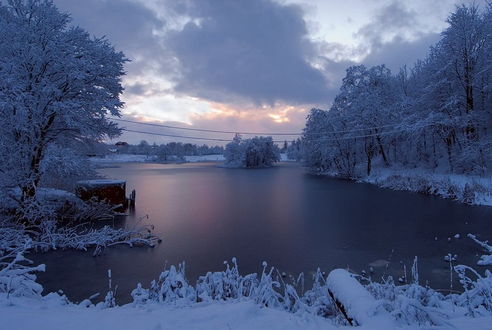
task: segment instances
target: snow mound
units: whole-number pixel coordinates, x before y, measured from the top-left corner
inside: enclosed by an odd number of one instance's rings
[[[348,271],[341,269],[335,269],[328,274],[327,285],[329,290],[334,299],[336,299],[340,308],[344,310],[347,316],[355,322],[354,325],[365,325],[377,327],[379,329],[391,329],[395,327],[389,315],[380,305],[376,300]]]

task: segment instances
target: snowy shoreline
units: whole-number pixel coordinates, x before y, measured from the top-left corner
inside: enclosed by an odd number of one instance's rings
[[[156,156],[141,155],[125,154],[111,154],[106,156],[98,157],[92,157],[88,159],[92,162],[96,164],[119,163],[127,163],[131,162],[142,163],[167,163],[162,161],[158,160]],[[170,158],[169,162],[173,163],[178,162],[190,163],[207,162],[225,162],[225,157],[221,154],[212,154],[210,155],[188,156],[184,156],[182,161],[176,158],[175,160]],[[286,154],[282,153],[280,156],[280,162],[294,162],[296,161],[288,158]]]
[[[345,179],[356,182],[373,184],[381,188],[404,191],[409,191],[427,195],[432,195],[470,205],[492,206],[492,176],[485,177],[433,172],[419,169],[387,168],[374,168],[371,175],[363,177],[349,177],[343,176],[338,173],[329,171],[311,171],[312,174]],[[116,154],[103,157],[98,157],[90,158],[91,162],[100,165],[118,163],[167,163],[157,160],[155,156],[120,154]],[[222,162],[225,160],[223,155],[203,155],[201,156],[184,156],[184,160],[170,160],[169,163],[179,163]],[[296,162],[292,160],[289,160],[285,154],[281,154],[280,162]],[[226,168],[229,166],[221,166]]]
[[[355,182],[372,184],[378,187],[402,191],[408,191],[428,195],[436,196],[465,204],[481,206],[492,206],[492,177],[487,177],[471,176],[455,174],[435,173],[430,171],[405,169],[387,168],[379,168],[372,171],[371,175],[364,177],[346,177],[334,172],[320,171],[311,171],[312,174],[336,178],[346,179]]]
[[[101,157],[93,157],[88,159],[92,162],[96,164],[119,163],[132,163],[130,162],[139,163],[169,163],[183,162],[187,163],[204,162],[220,162],[224,161],[224,155],[212,155],[190,156],[185,156],[181,159],[174,157],[175,158],[170,157],[168,161],[160,161],[156,156],[148,155],[119,154],[111,154]]]
[[[408,284],[395,285],[391,279],[379,283],[355,276],[344,269],[333,270],[326,278],[318,269],[312,289],[300,293],[293,285],[278,279],[273,268],[269,271],[265,262],[262,274],[241,275],[233,259],[234,266],[220,272],[209,272],[194,285],[188,282],[184,275],[184,265],[164,271],[147,289],[138,284],[136,289],[132,291],[133,302],[120,306],[115,302],[116,290],[109,285],[109,290],[104,301],[96,304],[87,299],[79,303],[72,303],[60,292],[41,296],[34,274],[19,280],[12,294],[0,292],[0,313],[1,325],[8,329],[72,329],[76,330],[95,329],[264,329],[344,329],[349,326],[332,299],[337,299],[345,308],[345,318],[355,320],[360,330],[411,329],[486,329],[491,323],[489,287],[492,278],[490,274],[468,283],[464,294],[451,294],[447,296],[419,284],[417,262],[416,257]],[[461,279],[468,279],[465,274],[468,267],[458,265],[455,270]]]

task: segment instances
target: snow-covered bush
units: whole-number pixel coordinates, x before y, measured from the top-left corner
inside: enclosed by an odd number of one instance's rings
[[[339,313],[333,306],[331,299],[327,294],[327,290],[322,273],[318,270],[315,276],[313,287],[304,294],[299,292],[295,285],[286,283],[282,280],[279,272],[273,267],[267,268],[266,262],[263,263],[263,270],[259,277],[256,273],[240,275],[236,261],[234,257],[231,265],[225,261],[226,270],[219,272],[209,272],[205,275],[198,278],[195,286],[189,284],[184,275],[184,263],[177,267],[172,266],[161,274],[158,281],[152,281],[149,289],[145,289],[139,282],[136,289],[132,291],[133,303],[137,306],[151,302],[156,303],[186,305],[203,302],[218,301],[232,301],[250,300],[263,307],[274,308],[291,312],[304,314],[306,313],[320,316],[337,318]]]
[[[331,297],[329,287],[323,274],[319,269],[314,275],[312,288],[304,292],[293,284],[285,283],[280,274],[272,267],[268,268],[264,262],[261,275],[256,274],[240,275],[235,258],[231,266],[226,262],[226,269],[221,272],[210,272],[198,279],[194,287],[185,278],[183,264],[176,267],[172,266],[161,274],[158,281],[152,281],[149,289],[143,288],[140,283],[132,293],[133,303],[140,306],[149,303],[171,304],[181,306],[189,306],[197,303],[215,301],[235,301],[248,300],[266,308],[273,308],[303,315],[305,314],[316,315],[332,319],[335,324],[348,325],[347,318],[333,300],[355,291],[350,287],[345,287],[351,283],[340,282],[335,294],[340,296]],[[466,277],[464,281],[466,289],[464,294],[451,294],[446,296],[428,287],[419,285],[417,261],[415,260],[412,270],[410,282],[402,285],[395,284],[391,277],[384,278],[381,284],[366,278],[360,278],[361,283],[366,283],[359,288],[367,291],[374,301],[368,308],[367,313],[376,313],[385,320],[400,326],[449,326],[449,317],[464,316],[472,309],[475,315],[492,315],[491,307],[492,277],[490,272],[486,272],[486,276],[473,279]],[[460,272],[462,268],[457,266],[455,271]],[[365,313],[363,310],[355,313]]]
[[[255,288],[254,297],[255,302],[261,306],[268,307],[278,307],[282,306],[282,296],[279,292],[280,284],[278,281],[274,280],[272,276],[275,267],[271,267],[269,271],[267,271],[267,263],[263,261],[263,270],[257,287]]]
[[[492,272],[488,270],[485,271],[485,276],[481,276],[477,271],[470,267],[462,265],[459,265],[454,267],[454,268],[465,291],[464,293],[457,298],[457,303],[466,308],[468,312],[467,315],[474,316],[492,315]],[[470,274],[470,277],[466,274]]]
[[[369,326],[373,322],[377,329],[404,327],[451,327],[452,318],[492,316],[492,272],[486,271],[483,277],[471,268],[457,265],[455,269],[465,289],[465,293],[444,295],[419,284],[417,264],[412,267],[412,275],[408,283],[401,285],[395,284],[391,277],[384,278],[381,283],[352,274],[345,270],[338,269],[331,272],[327,279],[319,269],[314,275],[312,288],[306,291],[299,288],[292,277],[292,283],[284,283],[285,274],[281,274],[272,267],[268,268],[265,262],[261,274],[240,275],[235,258],[230,266],[227,262],[224,272],[210,272],[200,277],[194,286],[186,280],[184,263],[177,266],[171,266],[162,273],[157,281],[152,281],[150,288],[145,288],[139,283],[131,294],[134,306],[144,306],[148,304],[159,304],[183,307],[210,301],[251,301],[265,308],[272,308],[304,316],[315,315],[331,319],[335,325],[361,324]],[[23,257],[13,257],[11,253],[9,262],[3,263],[0,257],[0,298],[9,296],[40,296],[41,288],[36,282],[31,272],[43,270],[42,266],[33,268],[23,264]],[[116,294],[117,287],[111,283],[111,273],[108,271],[109,289],[103,301],[95,306],[101,308],[117,307]],[[94,306],[88,299],[80,305],[87,307]],[[380,324],[389,324],[393,327],[384,327]],[[65,299],[65,304],[70,303]]]
[[[171,267],[160,274],[158,281],[152,281],[151,286],[148,291],[149,300],[162,303],[169,303],[183,305],[187,305],[196,302],[196,293],[195,288],[188,283],[185,276],[185,264],[183,263],[176,267],[173,264]]]
[[[449,317],[449,311],[441,307],[449,305],[444,302],[444,296],[430,288],[421,286],[415,282],[403,285],[396,285],[391,277],[387,277],[382,283],[370,282],[366,287],[369,291],[382,305],[399,324],[404,325],[410,325],[429,326],[436,325],[441,326],[446,324],[445,320]]]
[[[133,299],[133,303],[136,305],[144,305],[147,301],[149,298],[149,290],[142,287],[141,283],[137,283],[137,288],[132,291],[131,295]]]
[[[335,306],[330,296],[329,297],[328,289],[326,285],[326,280],[324,275],[319,268],[314,275],[313,281],[313,285],[311,289],[306,291],[302,297],[304,304],[308,306],[313,314],[318,315],[324,317],[332,317],[338,314]]]
[[[44,265],[30,266],[32,262],[24,257],[24,255],[30,247],[31,243],[28,239],[24,243],[18,242],[13,242],[15,245],[4,246],[0,247],[0,294],[4,294],[8,297],[30,297],[37,296],[39,297],[43,289],[41,285],[36,282],[36,277],[35,272],[41,271],[45,271]]]
[[[277,145],[276,146],[271,137],[256,137],[248,139],[243,139],[238,135],[236,135],[232,142],[226,145],[225,151],[224,153],[226,165],[233,167],[243,167],[250,168],[269,167],[280,160],[280,151]]]
[[[253,280],[251,277],[246,280],[240,276],[235,257],[234,259],[232,268],[226,261],[226,270],[222,272],[209,272],[204,276],[200,276],[196,285],[196,293],[199,301],[222,300],[236,299],[251,295],[251,289],[256,286],[256,276]]]

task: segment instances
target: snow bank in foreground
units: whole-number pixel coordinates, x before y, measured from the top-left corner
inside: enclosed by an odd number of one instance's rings
[[[331,320],[315,316],[294,314],[271,308],[263,308],[251,301],[231,301],[223,302],[217,301],[200,303],[189,307],[180,307],[158,304],[148,304],[144,306],[135,306],[131,304],[118,307],[104,309],[96,307],[86,307],[82,304],[76,305],[69,303],[66,297],[53,293],[41,298],[8,298],[0,293],[0,328],[14,330],[121,330],[147,329],[152,330],[191,330],[195,329],[208,330],[240,330],[245,329],[292,330],[296,329],[319,330],[353,329],[353,327],[335,326]],[[369,324],[356,327],[361,330],[426,329],[491,329],[492,317],[464,317],[453,318],[452,325],[443,327],[420,326],[406,326],[398,327],[379,324]]]
[[[396,284],[391,277],[382,278],[382,284],[339,268],[331,271],[327,278],[319,269],[313,277],[313,287],[308,290],[299,287],[299,279],[284,280],[279,272],[264,262],[261,275],[256,273],[240,275],[235,257],[232,265],[226,262],[224,271],[210,272],[198,279],[195,286],[185,279],[185,263],[167,268],[146,289],[139,283],[132,293],[133,303],[121,306],[117,305],[116,289],[112,286],[111,271],[108,271],[109,289],[105,299],[95,305],[88,299],[76,304],[69,302],[67,298],[56,293],[41,296],[41,286],[35,282],[35,271],[44,271],[44,265],[33,268],[22,264],[26,261],[20,251],[27,251],[28,245],[12,250],[6,245],[8,255],[0,258],[0,328],[11,329],[116,329],[330,329],[341,328],[349,324],[360,325],[359,329],[375,330],[396,329],[488,329],[492,323],[492,273],[486,269],[484,276],[466,265],[458,265],[453,267],[465,292],[445,295],[419,283],[417,256],[414,261],[409,278],[405,278],[403,286]],[[486,249],[490,249],[486,242],[478,241],[473,234],[468,236]]]
[[[352,319],[355,325],[370,326],[383,329],[386,328],[390,329],[397,326],[392,321],[389,314],[381,306],[376,300],[348,271],[341,269],[336,269],[329,273],[327,280],[327,285],[330,293],[338,302],[342,304],[346,315]]]
[[[492,274],[486,271],[486,276],[482,277],[468,266],[456,266],[460,281],[465,287],[466,293],[446,296],[427,287],[418,285],[417,258],[412,269],[412,284],[397,285],[389,278],[381,284],[362,278],[370,283],[364,286],[345,270],[339,269],[332,271],[325,281],[322,273],[318,270],[312,289],[299,294],[292,285],[274,280],[274,267],[269,270],[264,262],[262,274],[239,275],[236,262],[232,268],[227,263],[225,271],[209,273],[199,278],[195,287],[190,285],[184,276],[184,263],[177,268],[172,266],[161,274],[157,281],[152,281],[149,288],[145,289],[139,284],[132,293],[133,303],[121,306],[116,305],[110,283],[105,301],[94,305],[88,299],[76,304],[69,302],[67,298],[56,293],[51,293],[43,297],[38,294],[10,294],[11,290],[0,290],[0,329],[106,329],[272,329],[329,329],[344,328],[343,313],[347,321],[350,317],[360,325],[359,329],[375,330],[396,329],[485,329],[492,324]],[[475,281],[469,278],[474,273],[480,277]]]
[[[172,306],[152,305],[147,305],[143,308],[130,305],[108,309],[86,308],[76,305],[67,305],[62,297],[53,294],[44,298],[42,302],[30,299],[13,300],[11,306],[7,305],[5,300],[0,299],[0,317],[2,329],[19,330],[49,330],[84,330],[91,329],[112,330],[126,330],[145,329],[156,330],[201,329],[205,330],[256,329],[286,330],[303,329],[337,329],[329,320],[318,317],[305,318],[289,313],[268,308],[261,308],[252,302],[215,302],[198,304],[192,307],[177,308]]]
[[[464,203],[474,205],[483,205],[492,206],[492,177],[486,177],[472,176],[453,174],[439,174],[424,170],[390,169],[375,169],[370,176],[358,180],[361,182],[371,183],[384,188],[388,188],[396,190],[405,190],[427,194],[434,195]]]

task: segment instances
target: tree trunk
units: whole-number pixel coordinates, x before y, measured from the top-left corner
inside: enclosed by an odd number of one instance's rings
[[[454,169],[452,159],[452,143],[450,138],[447,138],[446,141],[446,145],[448,157],[449,167],[450,165],[450,170],[452,173]]]
[[[380,151],[381,154],[383,158],[385,165],[385,166],[389,166],[389,161],[384,150],[384,148],[382,144],[380,136],[376,136],[376,137]]]
[[[367,175],[369,176],[371,172],[372,167],[372,163],[373,149],[372,145],[366,140],[365,143],[365,150],[367,158]]]

